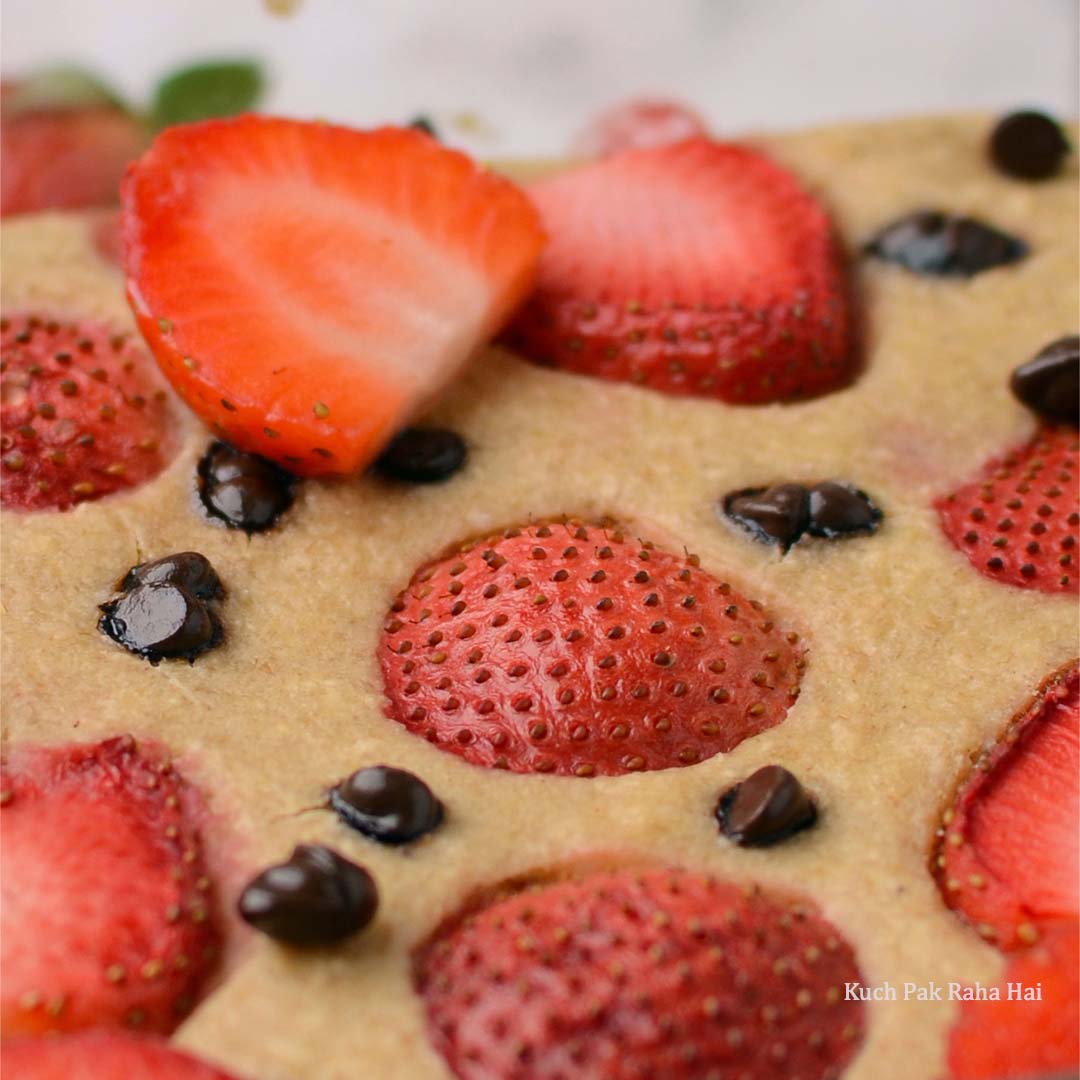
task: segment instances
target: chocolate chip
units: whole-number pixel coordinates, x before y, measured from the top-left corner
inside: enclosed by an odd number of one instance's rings
[[[841,483],[828,481],[815,484],[809,491],[809,520],[807,531],[814,536],[834,539],[857,534],[869,534],[876,531],[883,515],[866,494],[860,490]]]
[[[746,779],[724,792],[717,805],[716,816],[723,834],[741,846],[767,846],[777,843],[814,824],[817,818],[816,807],[796,777],[782,766],[770,765],[759,769]]]
[[[215,442],[206,450],[197,467],[199,495],[208,513],[231,528],[240,529],[248,533],[260,532],[272,527],[294,501],[295,477],[264,458],[238,450],[222,442]]]
[[[440,428],[407,428],[394,438],[374,464],[375,471],[388,478],[416,483],[433,483],[443,481],[463,467],[467,456],[465,441],[455,432]]]
[[[737,491],[726,496],[723,501],[724,513],[763,542],[778,544],[785,552],[803,535],[808,525],[809,503],[807,490],[802,484],[787,483],[765,488],[754,488]]]
[[[999,121],[992,132],[989,146],[991,159],[999,170],[1012,177],[1028,180],[1046,179],[1058,173],[1070,147],[1061,127],[1053,118],[1036,111],[1020,111],[1006,116]]]
[[[220,599],[224,594],[220,579],[208,559],[198,552],[180,552],[140,564],[129,570],[119,584],[119,591],[127,592],[140,585],[161,582],[180,585],[198,599],[206,601]]]
[[[101,606],[100,630],[120,645],[155,664],[165,658],[180,658],[192,661],[199,655],[216,646],[222,639],[221,623],[207,605],[182,586],[164,581],[156,581],[137,585],[122,596]]]
[[[330,793],[330,805],[345,823],[372,839],[388,844],[397,844],[409,842],[436,828],[443,819],[443,807],[427,785],[412,773],[388,766],[374,766],[359,770],[338,784]]]
[[[246,886],[239,900],[238,909],[242,918],[257,929],[275,939],[292,945],[326,945],[342,940],[366,926],[374,916],[378,903],[376,884],[369,873],[329,848],[319,845],[300,844],[296,847],[288,861],[265,869]]]
[[[1073,335],[1061,338],[1047,345],[1034,357],[1016,369],[1011,376],[1010,387],[1018,399],[1045,419],[1077,425],[1080,412],[1080,337]]]
[[[969,277],[986,270],[1016,262],[1028,255],[1029,247],[1024,241],[999,231],[972,218],[947,214],[937,211],[920,211],[902,218],[888,225],[865,246],[868,253],[902,266],[918,274]]]
[[[433,138],[438,139],[438,132],[431,118],[424,114],[419,114],[409,121],[408,126],[413,129],[421,131]]]

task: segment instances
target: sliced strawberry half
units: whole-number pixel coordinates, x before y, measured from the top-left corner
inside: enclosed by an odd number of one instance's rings
[[[171,1047],[162,1040],[120,1032],[99,1030],[53,1038],[22,1038],[6,1041],[0,1049],[0,1061],[4,1074],[14,1080],[238,1080],[232,1074]]]
[[[958,1019],[949,1036],[948,1059],[951,1080],[1064,1080],[1080,1067],[1080,925],[1076,921],[1055,926],[1037,945],[1011,956],[1002,982],[991,988],[983,988],[986,997],[963,1000]],[[989,995],[992,988],[998,994],[996,999]]]
[[[417,130],[388,128],[362,132],[324,124],[245,116],[166,129],[128,174],[123,185],[123,237],[130,298],[140,327],[166,375],[195,412],[230,442],[303,474],[350,473],[369,463],[394,432],[427,403],[504,321],[531,284],[543,237],[536,213],[521,190]]]
[[[530,188],[551,241],[542,255],[536,290],[513,324],[509,340],[532,359],[570,371],[634,383],[670,393],[711,397],[742,405],[819,396],[843,385],[855,375],[845,270],[828,215],[789,172],[754,149],[697,138],[670,145],[621,153],[538,182]]]
[[[1080,675],[1075,664],[1051,678],[1028,708],[1011,724],[1003,739],[979,760],[946,815],[936,862],[938,879],[948,904],[963,914],[982,934],[1007,950],[1036,942],[1045,926],[1058,921],[1074,921],[1080,914],[1080,835]]]
[[[214,963],[218,947],[211,882],[204,862],[199,827],[201,803],[160,751],[125,737],[99,743],[48,748],[15,747],[4,762],[0,783],[3,837],[0,859],[2,898],[0,945],[0,1019],[4,1036],[122,1025],[167,1033],[187,1014]]]
[[[780,1076],[814,1080],[836,1077],[860,1045],[864,1020],[862,1004],[844,1000],[844,983],[861,979],[851,947],[811,906],[676,869],[599,871],[580,878],[533,886],[469,910],[442,928],[415,957],[415,982],[425,1004],[431,1038],[455,1075],[463,1080],[553,1080],[645,1076],[676,1080],[712,1077],[772,1080]]]
[[[462,548],[420,569],[391,607],[378,651],[392,718],[441,747],[475,764],[521,772],[548,772],[587,777],[695,764],[781,722],[796,697],[805,661],[797,633],[782,630],[762,606],[701,569],[695,556],[677,557],[617,531],[570,522],[518,528]]]
[[[1080,441],[1075,427],[1049,426],[1040,430],[1030,442],[987,464],[975,479],[937,501],[936,506],[945,535],[982,575],[1004,584],[1051,593],[1080,594],[1080,576],[1077,572],[1077,538],[1080,533],[1080,501],[1078,463]]]
[[[43,314],[5,314],[0,321],[0,416],[2,423],[0,462],[0,494],[4,508],[20,510],[69,509],[77,503],[136,487],[159,473],[171,458],[177,444],[175,419],[165,386],[145,351],[131,336],[90,321],[69,322]]]
[[[116,204],[120,180],[127,164],[141,152],[146,140],[145,128],[129,113],[112,105],[94,104],[83,107],[16,109],[10,103],[18,99],[17,87],[7,83],[0,112],[0,157],[4,161],[0,179],[0,217],[54,208],[69,209]]]
[[[641,149],[671,144],[691,137],[708,134],[707,125],[699,113],[683,103],[659,99],[636,99],[613,106],[594,117],[574,142],[574,153],[589,157],[604,157],[632,149]]]

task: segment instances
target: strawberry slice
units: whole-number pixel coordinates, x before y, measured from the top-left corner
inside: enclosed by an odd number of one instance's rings
[[[0,178],[0,217],[54,208],[67,209],[108,205],[117,202],[120,181],[127,163],[140,153],[146,138],[142,125],[129,113],[110,105],[97,104],[74,108],[41,108],[15,110],[10,103],[16,99],[18,86],[6,83],[0,112],[0,156],[4,163]]]
[[[1076,921],[1056,926],[1037,946],[1012,955],[1001,983],[994,988],[1000,997],[972,998],[961,1003],[959,1017],[949,1036],[948,1057],[951,1080],[1067,1080],[1080,1064],[1080,927]],[[1023,991],[1038,992],[1039,998],[1024,1000]]]
[[[805,662],[797,634],[782,631],[760,605],[699,568],[696,557],[678,557],[614,531],[570,522],[517,529],[461,548],[420,570],[391,607],[379,648],[390,717],[471,763],[521,772],[547,772],[586,777],[695,764],[781,722],[795,699]]]
[[[541,259],[537,289],[514,322],[509,340],[534,360],[570,371],[640,384],[669,393],[712,397],[741,405],[792,400],[826,393],[850,381],[855,372],[844,268],[828,215],[789,172],[751,148],[698,138],[651,149],[628,151],[540,181],[530,189],[551,240]]]
[[[426,404],[499,327],[530,286],[543,236],[535,212],[523,192],[417,130],[389,128],[361,132],[324,124],[245,116],[167,129],[129,172],[123,184],[123,236],[130,297],[139,325],[164,372],[190,406],[226,440],[306,475],[353,472],[370,462],[397,429]]]
[[[1036,941],[1043,925],[1059,920],[1075,920],[1080,914],[1080,839],[1077,832],[1080,812],[1080,674],[1075,663],[1049,680],[1024,712],[1010,726],[1002,740],[978,761],[947,814],[935,866],[946,901],[1002,948],[1011,949]]]
[[[707,124],[696,111],[679,102],[654,99],[638,99],[618,104],[602,112],[592,119],[584,131],[574,141],[574,153],[586,157],[605,157],[628,150],[650,148],[678,142],[695,136],[708,134]]]
[[[69,509],[75,504],[133,488],[155,476],[166,466],[176,448],[175,421],[165,388],[148,356],[130,336],[91,322],[68,322],[43,315],[13,314],[0,317],[0,422],[2,426],[0,465],[0,500],[5,508],[21,510]]]
[[[237,1080],[231,1074],[173,1048],[161,1040],[119,1032],[100,1030],[53,1038],[22,1038],[5,1042],[0,1050],[0,1064],[5,1075],[15,1080],[151,1080]]]
[[[4,1036],[124,1024],[167,1033],[186,1015],[212,966],[219,938],[211,915],[212,896],[198,833],[201,808],[197,797],[158,750],[125,737],[53,748],[15,747],[3,765],[1,797],[3,834],[0,864],[2,878],[0,1020]]]
[[[862,1004],[843,1000],[844,982],[861,980],[851,947],[811,906],[676,869],[599,871],[579,878],[542,884],[493,899],[445,925],[415,956],[414,980],[427,1010],[430,1037],[454,1074],[462,1080],[653,1077],[675,1080],[712,1077],[771,1080],[781,1076],[820,1080],[837,1076],[859,1047],[864,1021]]]
[[[1077,489],[1079,440],[1076,429],[1065,426],[1049,426],[1040,430],[1030,442],[988,463],[974,480],[935,502],[945,535],[982,575],[1004,584],[1051,593],[1080,594],[1080,575],[1076,574],[1077,538],[1080,527],[1080,496]]]

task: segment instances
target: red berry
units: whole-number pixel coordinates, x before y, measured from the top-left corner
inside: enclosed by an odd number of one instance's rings
[[[864,1020],[862,1004],[844,1000],[844,983],[861,979],[851,947],[811,906],[675,869],[599,872],[580,878],[547,883],[495,899],[446,925],[416,956],[415,981],[426,1007],[431,1038],[455,1075],[463,1080],[538,1080],[647,1077],[680,1080],[715,1077],[772,1080],[780,1076],[816,1080],[837,1076],[860,1044]]]
[[[951,1080],[1005,1080],[1009,1078],[1039,1078],[1065,1080],[1066,1075],[1075,1075],[1080,1059],[1080,925],[1075,921],[1055,926],[1038,944],[1011,956],[1003,978],[995,988],[1001,999],[964,1000],[949,1038],[948,1059]],[[1026,990],[1040,993],[1038,999],[1008,996]]]
[[[144,130],[134,117],[116,107],[97,105],[78,108],[56,108],[15,112],[8,108],[0,109],[0,157],[4,161],[0,178],[0,216],[57,208],[66,209],[108,205],[117,202],[121,177],[128,162],[139,154],[145,141]]]
[[[390,609],[379,649],[391,717],[469,762],[521,772],[549,772],[584,777],[695,764],[781,722],[795,698],[805,661],[796,635],[779,630],[770,614],[700,568],[695,557],[680,558],[617,532],[571,522],[516,529],[467,546],[421,569]]]
[[[1025,711],[1011,724],[1003,739],[980,759],[960,790],[946,820],[937,863],[938,878],[947,902],[1001,947],[1008,950],[1034,941],[1045,923],[1080,917],[1080,838],[1077,833],[1080,807],[1080,675],[1075,664],[1049,680]]]
[[[0,454],[0,496],[4,508],[22,510],[69,509],[75,504],[136,487],[156,475],[169,462],[176,443],[174,419],[166,390],[145,351],[127,334],[116,334],[101,324],[86,322],[70,323],[44,315],[13,314],[0,319],[2,450]]]
[[[1080,576],[1077,572],[1077,538],[1080,533],[1080,496],[1077,489],[1078,436],[1076,429],[1063,426],[1042,428],[1031,441],[1000,458],[990,461],[974,480],[936,502],[944,534],[981,574],[1001,583],[1044,592],[1077,595],[1080,590]]]
[[[530,286],[543,237],[534,208],[520,189],[415,129],[356,131],[320,123],[245,116],[166,129],[123,181],[123,237],[130,298],[142,331],[166,375],[193,410],[230,442],[302,474],[351,473],[370,463],[393,434],[427,404],[501,325]]]
[[[5,1075],[15,1080],[154,1080],[237,1080],[231,1074],[171,1047],[163,1040],[110,1031],[89,1031],[60,1038],[22,1038],[5,1042],[0,1050],[0,1064]]]
[[[169,1032],[187,1012],[212,964],[219,940],[212,916],[213,899],[202,854],[199,830],[200,801],[159,751],[124,736],[99,743],[46,748],[15,747],[4,761],[2,777],[2,908],[0,1016],[4,1036],[126,1024],[157,1032]]]
[[[708,134],[707,124],[696,111],[681,103],[654,99],[639,99],[616,105],[594,117],[575,141],[574,152],[580,156],[593,157],[609,156],[626,150],[650,148],[678,142],[695,136]]]
[[[844,268],[828,215],[789,172],[755,150],[696,137],[673,145],[625,152],[542,180],[530,189],[550,238],[541,260],[537,288],[512,325],[510,341],[535,360],[570,371],[640,384],[668,393],[712,397],[738,404],[784,401],[828,393],[849,381],[855,373]]]

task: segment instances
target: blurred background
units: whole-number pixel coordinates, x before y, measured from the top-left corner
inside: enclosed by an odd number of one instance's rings
[[[63,60],[96,69],[130,101],[147,102],[161,74],[188,61],[235,56],[256,57],[265,64],[269,82],[262,106],[270,111],[368,124],[430,115],[446,139],[487,155],[540,154],[562,152],[588,116],[609,103],[644,93],[680,98],[698,106],[718,133],[951,108],[1005,109],[1027,104],[1070,116],[1077,112],[1078,2],[1072,0],[417,0],[3,0],[1,33],[3,74],[14,76]]]

